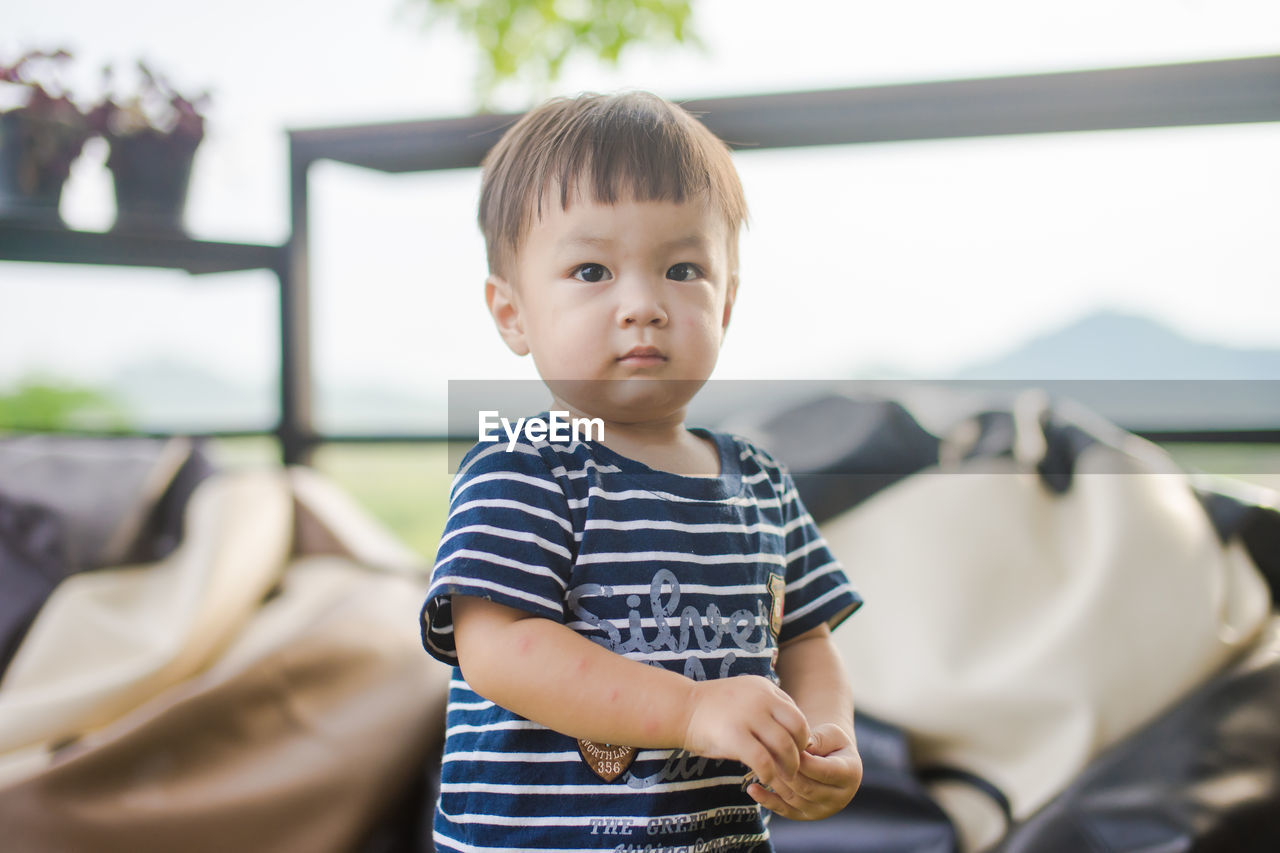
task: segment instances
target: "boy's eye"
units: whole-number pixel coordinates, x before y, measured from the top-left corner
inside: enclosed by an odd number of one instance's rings
[[[704,276],[701,270],[697,265],[687,262],[681,262],[671,267],[667,272],[668,277],[678,281],[691,281]]]
[[[606,279],[609,274],[608,270],[603,265],[595,263],[588,263],[577,266],[573,273],[573,277],[588,283],[597,283]]]

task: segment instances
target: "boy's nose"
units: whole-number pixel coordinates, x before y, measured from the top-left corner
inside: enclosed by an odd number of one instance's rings
[[[660,295],[660,285],[656,286],[645,281],[633,281],[620,289],[620,300],[618,308],[618,319],[620,327],[643,326],[653,325],[661,328],[667,324],[668,316]]]

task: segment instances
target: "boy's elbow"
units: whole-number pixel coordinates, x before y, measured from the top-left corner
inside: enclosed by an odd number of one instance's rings
[[[459,650],[458,659],[458,664],[463,679],[471,690],[482,698],[497,703],[497,699],[493,696],[486,667],[476,665],[476,658],[465,656]]]
[[[501,680],[501,675],[496,670],[498,661],[493,653],[493,646],[500,642],[499,637],[491,635],[488,639],[472,636],[465,640],[459,633],[456,637],[458,664],[462,676],[471,690],[488,700],[497,702],[494,692]]]
[[[518,611],[486,600],[459,595],[454,602],[454,636],[459,665],[463,678],[471,689],[485,699],[501,704],[503,688],[510,685],[512,673],[530,665],[529,659],[531,640],[522,629]]]
[[[512,680],[510,671],[506,668],[511,664],[510,659],[501,651],[502,641],[496,634],[486,643],[473,644],[468,648],[460,640],[457,647],[458,665],[463,678],[471,690],[483,698],[506,707],[504,687],[510,687]]]

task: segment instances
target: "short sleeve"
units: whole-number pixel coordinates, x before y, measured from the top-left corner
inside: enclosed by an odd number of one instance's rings
[[[422,642],[429,654],[446,663],[457,665],[451,603],[453,594],[477,596],[561,623],[565,621],[564,595],[574,560],[573,526],[566,495],[536,448],[518,443],[512,451],[503,445],[478,445],[463,459],[451,490],[449,513],[438,548],[430,586],[421,614]]]
[[[825,540],[802,502],[791,476],[784,466],[779,466],[782,476],[781,504],[784,521],[786,556],[786,569],[783,614],[779,643],[784,643],[824,623],[834,629],[863,604],[863,599],[852,587],[841,564],[830,551]]]

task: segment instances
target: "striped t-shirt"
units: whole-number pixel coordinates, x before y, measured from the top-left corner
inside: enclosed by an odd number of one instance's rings
[[[422,617],[423,644],[432,655],[454,665],[434,838],[438,850],[536,850],[715,851],[769,849],[766,812],[744,792],[744,764],[701,758],[676,750],[641,749],[628,769],[610,781],[590,769],[575,740],[495,705],[471,690],[457,668],[449,598],[455,594],[480,596],[561,623],[621,655],[700,679],[752,674],[773,678],[777,646],[825,622],[834,627],[861,604],[797,495],[789,473],[764,452],[740,437],[694,429],[715,441],[720,454],[720,477],[688,477],[655,470],[595,442],[556,445],[545,443],[479,444],[463,459],[453,485],[450,510]]]

